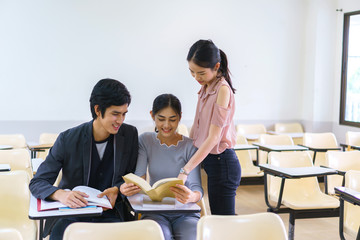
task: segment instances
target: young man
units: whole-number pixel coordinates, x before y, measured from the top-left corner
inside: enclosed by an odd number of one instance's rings
[[[76,191],[67,191],[63,189],[71,189],[79,185],[86,185],[102,191],[101,197],[107,195],[114,209],[104,211],[101,217],[63,218],[56,222],[51,232],[50,239],[62,239],[65,228],[71,223],[80,221],[85,222],[117,222],[126,220],[126,209],[119,190],[120,185],[124,182],[122,176],[135,170],[138,153],[138,133],[135,127],[123,123],[131,100],[131,96],[125,86],[117,80],[109,79],[101,79],[94,87],[90,99],[90,106],[93,120],[63,132],[59,136],[46,159],[40,166],[35,176],[31,181],[29,187],[31,192],[36,198],[57,200],[72,208],[83,207],[88,203],[84,198],[87,194]],[[62,168],[62,178],[58,187],[52,185],[55,181]]]

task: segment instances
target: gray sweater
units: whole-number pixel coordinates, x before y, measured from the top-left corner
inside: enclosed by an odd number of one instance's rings
[[[185,166],[185,165],[197,150],[197,148],[193,146],[192,141],[190,138],[183,136],[183,140],[179,141],[177,145],[168,146],[165,144],[161,144],[159,139],[157,137],[157,133],[153,132],[147,132],[139,135],[139,152],[135,174],[139,176],[145,175],[148,166],[149,172],[150,185],[153,185],[157,181],[164,178],[177,177],[181,168]],[[193,191],[199,191],[203,197],[203,191],[201,184],[200,166],[198,166],[191,171],[185,184],[187,187]]]

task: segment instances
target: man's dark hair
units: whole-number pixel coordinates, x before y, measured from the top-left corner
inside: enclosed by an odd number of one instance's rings
[[[125,104],[130,105],[131,99],[130,94],[125,85],[120,82],[116,80],[107,78],[108,79],[103,79],[98,82],[94,87],[91,94],[90,99],[90,106],[93,119],[97,118],[94,107],[96,105],[100,106],[97,108],[100,110],[102,117],[104,117],[106,109],[112,105],[117,106],[121,106]]]

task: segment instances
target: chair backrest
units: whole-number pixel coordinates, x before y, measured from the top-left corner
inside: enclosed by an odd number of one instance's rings
[[[287,179],[285,185],[283,195],[283,200],[296,198],[301,199],[305,196],[309,196],[317,194],[321,192],[318,182],[317,177],[308,177],[310,178],[292,179]],[[291,168],[302,167],[309,167],[313,166],[311,155],[305,151],[297,151],[295,152],[270,152],[268,158],[270,164],[279,167]],[[270,199],[276,200],[278,199],[281,180],[279,177],[268,176],[268,192]]]
[[[294,143],[292,139],[289,135],[281,135],[283,134],[277,135],[261,134],[259,137],[259,141],[261,144],[276,145],[294,145]]]
[[[274,145],[294,145],[294,143],[292,139],[289,135],[281,135],[283,134],[277,135],[261,134],[259,137],[259,141],[261,144]],[[264,151],[259,151],[259,162],[260,164],[267,163],[268,153]]]
[[[360,132],[347,131],[346,134],[346,144],[356,146],[360,146]]]
[[[14,149],[10,150],[0,150],[0,163],[4,164],[5,163],[9,164],[11,168],[11,170],[22,170],[26,171],[31,179],[33,176],[33,172],[31,167],[31,163],[30,154],[28,150],[24,149]]]
[[[14,228],[20,232],[24,240],[28,239],[32,239],[32,240],[36,238],[36,224],[34,220],[30,220],[28,216],[29,211],[30,194],[28,184],[29,186],[29,176],[25,171],[19,170],[20,171],[0,172],[0,191],[1,195],[0,200],[0,224],[1,228]]]
[[[59,134],[55,133],[43,133],[41,134],[40,135],[39,140],[39,144],[54,144]]]
[[[84,223],[80,222],[74,223],[68,226],[65,230],[63,240],[76,240],[80,239],[95,240],[101,239],[106,240],[129,239],[134,240],[141,240],[145,239],[150,240],[163,240],[164,238],[163,233],[159,225],[155,221],[151,220],[140,220],[138,221],[125,222],[109,223]]]
[[[262,134],[266,133],[266,129],[264,125],[262,124],[240,124],[236,125],[237,134],[245,135],[246,134]]]
[[[328,133],[304,133],[303,142],[304,140],[304,145],[311,147],[318,148],[337,147],[337,142],[336,138],[334,134],[330,132],[326,132]]]
[[[184,124],[179,124],[177,130],[178,133],[187,137],[189,137],[189,132],[187,126]]]
[[[39,139],[39,144],[49,144],[53,145],[55,142],[59,134],[55,133],[41,133]],[[41,159],[45,160],[49,152],[49,149],[45,149],[44,151],[41,151],[37,153],[37,158],[41,158]]]
[[[300,132],[304,132],[303,129],[302,125],[299,123],[276,123],[274,128],[275,132],[280,133],[291,133]]]
[[[0,231],[0,240],[23,240],[23,239],[20,232],[17,230],[13,228],[1,228]]]
[[[360,224],[360,206],[351,204],[351,203],[345,201],[344,206],[344,232],[355,238],[356,238]],[[360,171],[352,170],[351,170],[346,173],[345,178],[345,187],[347,187],[356,191],[360,192]]]
[[[27,146],[27,144],[25,138],[23,134],[7,134],[9,135],[0,134],[0,145],[10,145],[14,148],[26,148]]]
[[[201,210],[200,214],[201,218],[203,216],[209,215],[208,214],[206,207],[205,201],[203,197],[197,204],[200,206]]]
[[[338,170],[345,171],[345,172],[351,170],[360,170],[360,151],[349,151],[345,152],[339,151],[328,151],[325,155],[325,166],[327,166]],[[342,185],[343,177],[338,175],[332,175],[334,176],[329,176],[327,177],[328,193],[333,194],[335,194],[334,187],[337,187]]]
[[[284,224],[280,217],[276,214],[272,213],[256,213],[256,214],[229,216],[210,215],[203,217],[199,220],[197,227],[197,240],[216,240],[220,239],[233,240],[237,239],[258,240],[262,239],[273,240],[286,240],[287,236]]]
[[[303,141],[303,145],[315,148],[334,148],[338,147],[336,138],[334,134],[330,132],[326,132],[328,133],[304,133]],[[318,166],[325,165],[325,153],[323,152],[317,152],[316,155],[315,163],[314,165]]]

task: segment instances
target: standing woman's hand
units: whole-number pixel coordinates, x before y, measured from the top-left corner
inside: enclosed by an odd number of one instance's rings
[[[176,177],[178,178],[184,181],[183,182],[185,185],[185,183],[187,179],[187,175],[182,173],[181,173]]]

